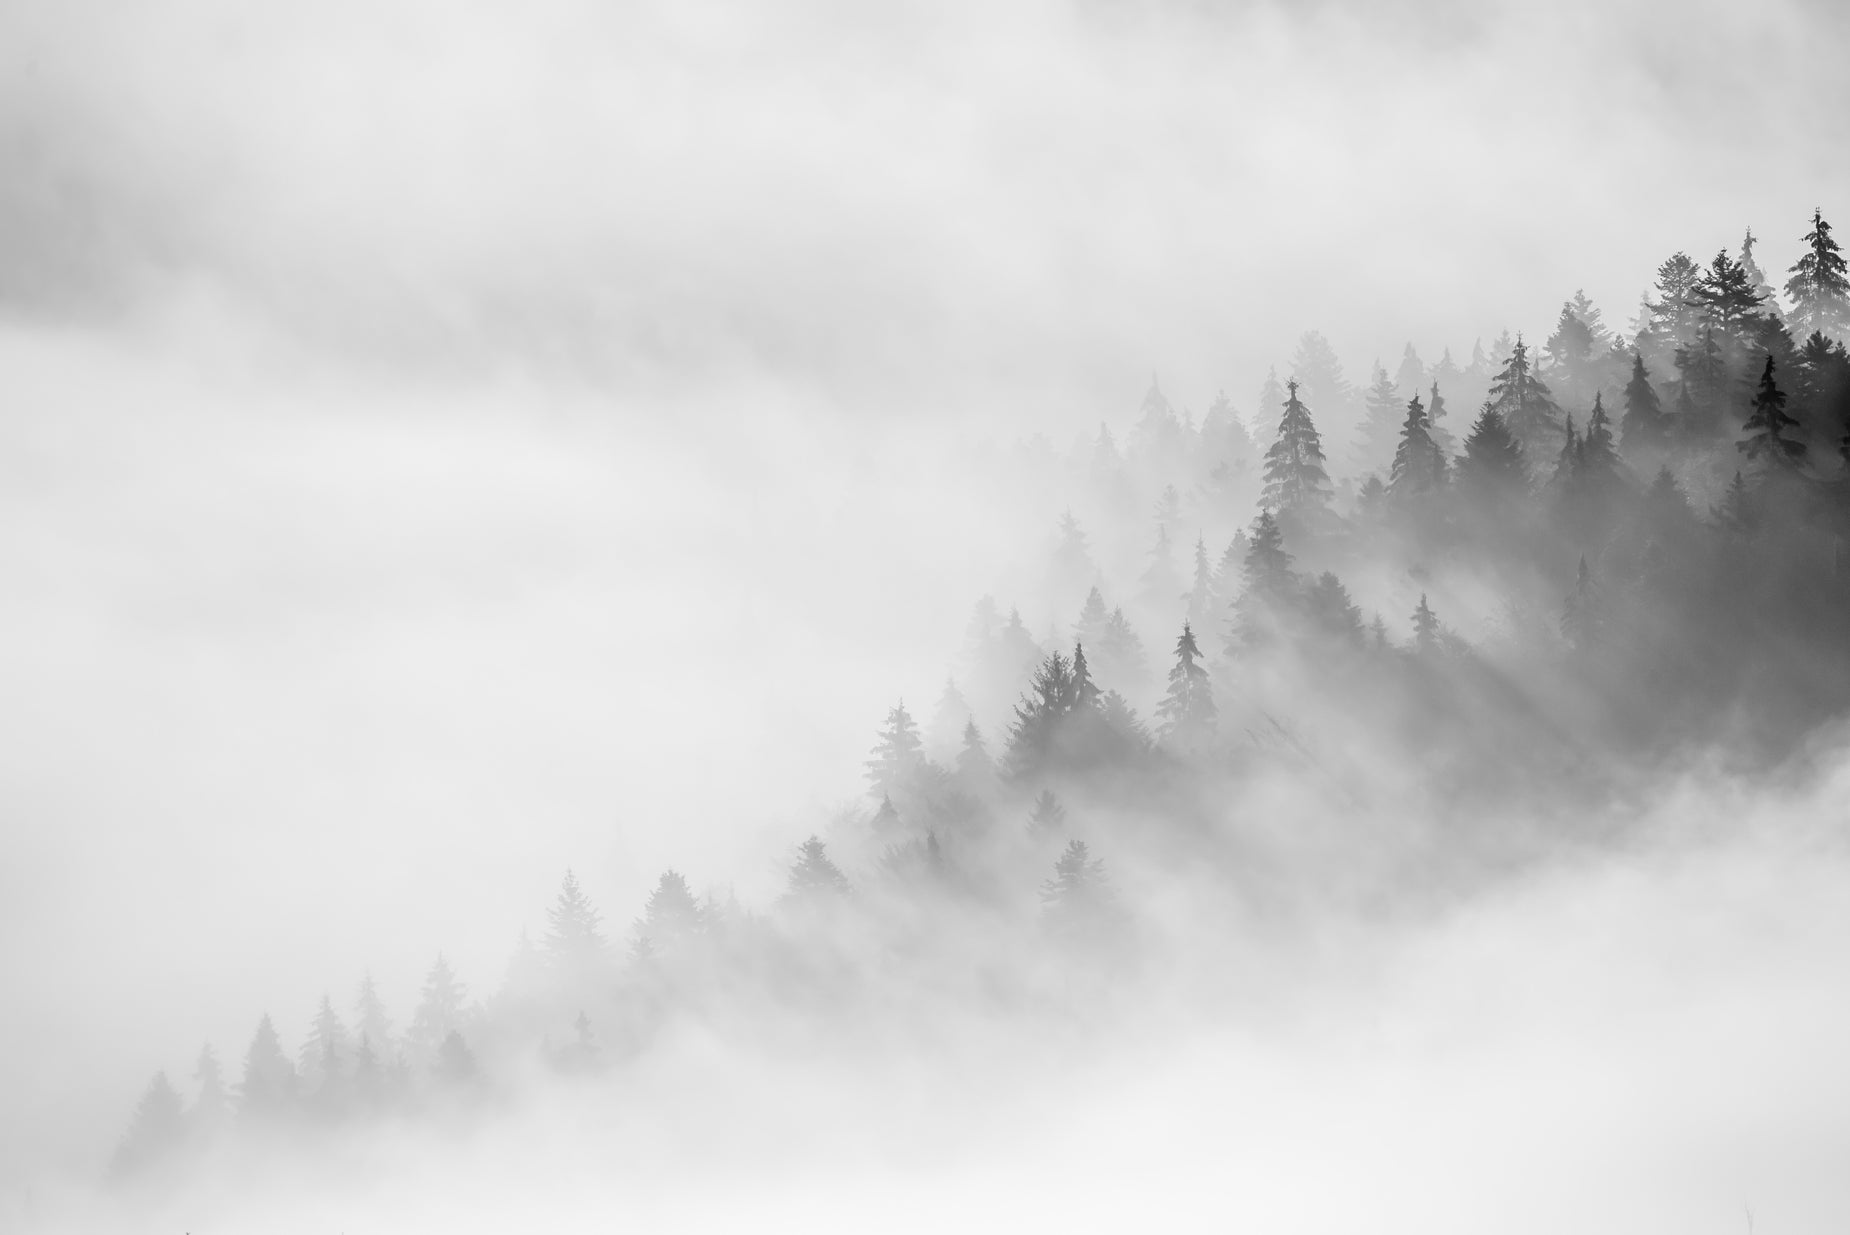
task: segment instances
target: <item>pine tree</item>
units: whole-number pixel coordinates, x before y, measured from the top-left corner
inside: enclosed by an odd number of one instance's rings
[[[1439,449],[1442,459],[1449,459],[1456,449],[1455,440],[1443,424],[1446,415],[1447,407],[1439,382],[1435,380],[1431,385],[1427,407],[1427,424],[1428,434]]]
[[[306,1037],[298,1053],[298,1074],[311,1090],[321,1090],[338,1083],[348,1049],[347,1035],[329,996],[324,994]]]
[[[1480,506],[1494,510],[1506,510],[1527,491],[1530,481],[1523,447],[1509,431],[1500,413],[1488,405],[1480,414],[1466,440],[1464,454],[1458,467],[1460,485]]]
[[[1076,643],[1072,660],[1071,695],[1066,701],[1066,709],[1069,713],[1096,709],[1100,691],[1092,677],[1082,644]]]
[[[1301,336],[1291,363],[1288,386],[1293,384],[1302,388],[1311,406],[1340,423],[1347,420],[1354,393],[1343,373],[1341,363],[1326,338],[1316,331],[1310,331]],[[1267,411],[1278,406],[1280,402],[1272,401],[1262,405]]]
[[[214,1049],[208,1044],[203,1046],[192,1073],[196,1084],[196,1098],[187,1118],[193,1137],[200,1139],[209,1139],[219,1131],[228,1120],[230,1105],[223,1080],[221,1064]]]
[[[1624,392],[1625,410],[1621,420],[1621,440],[1626,453],[1636,458],[1647,459],[1662,454],[1670,445],[1670,427],[1657,393],[1651,383],[1641,354],[1634,352],[1632,374]]]
[[[1446,461],[1430,434],[1425,408],[1416,394],[1408,403],[1397,446],[1393,457],[1388,490],[1397,501],[1409,501],[1440,488],[1445,480]]]
[[[1573,653],[1584,655],[1603,640],[1603,618],[1600,600],[1584,555],[1579,558],[1575,589],[1565,600],[1561,625],[1562,633]]]
[[[1395,374],[1395,385],[1398,399],[1403,400],[1421,392],[1428,382],[1427,370],[1413,345],[1410,341],[1405,346],[1402,358]]]
[[[392,1044],[392,1029],[390,1021],[371,974],[367,972],[363,975],[353,1009],[355,1033],[370,1041],[375,1051],[389,1051]]]
[[[1429,654],[1437,650],[1439,645],[1440,625],[1428,602],[1426,595],[1422,592],[1419,604],[1412,617],[1414,632],[1414,649],[1421,654]]]
[[[1234,644],[1262,642],[1275,633],[1296,593],[1297,583],[1290,556],[1284,548],[1282,532],[1269,510],[1262,510],[1254,526],[1243,568],[1243,590],[1235,605],[1236,615],[1234,633]]]
[[[601,929],[601,915],[581,889],[574,872],[568,869],[562,881],[561,888],[553,906],[548,909],[548,930],[543,947],[552,970],[569,983],[580,983],[596,979],[608,962],[608,946]]]
[[[797,859],[790,870],[782,903],[794,905],[811,905],[825,903],[847,895],[850,890],[848,879],[827,855],[825,843],[813,835],[799,846]]]
[[[1145,604],[1155,609],[1166,611],[1175,608],[1183,596],[1181,579],[1175,565],[1166,523],[1156,524],[1156,533],[1148,564],[1141,577],[1140,596]]]
[[[1091,588],[1074,627],[1076,638],[1081,642],[1097,646],[1103,637],[1109,614],[1099,587]]]
[[[1386,467],[1393,456],[1395,440],[1402,421],[1403,403],[1385,369],[1377,362],[1374,368],[1372,381],[1364,396],[1364,417],[1354,453],[1357,472],[1375,471]]]
[[[460,1087],[470,1084],[478,1077],[479,1067],[474,1055],[460,1031],[452,1028],[445,1036],[439,1046],[432,1067],[432,1073],[440,1083],[450,1087]]]
[[[889,713],[865,767],[870,796],[877,798],[910,787],[923,762],[923,744],[917,727],[901,699]]]
[[[1719,251],[1697,285],[1693,294],[1701,309],[1705,322],[1729,335],[1738,335],[1748,320],[1763,311],[1750,277],[1744,267],[1724,251]]]
[[[1778,308],[1775,292],[1755,257],[1753,250],[1757,241],[1749,228],[1745,233],[1738,262],[1745,274],[1758,306],[1758,311],[1777,316]]]
[[[632,927],[636,936],[647,939],[657,954],[671,955],[704,932],[706,925],[705,913],[682,875],[671,869],[662,874],[645,904],[643,915]]]
[[[157,1072],[133,1113],[130,1125],[112,1160],[112,1171],[118,1175],[129,1175],[149,1168],[176,1151],[183,1142],[186,1129],[181,1099],[164,1072]]]
[[[239,1092],[239,1115],[245,1118],[274,1118],[286,1110],[295,1098],[296,1073],[284,1054],[270,1017],[266,1014],[261,1019],[246,1054]]]
[[[1301,517],[1314,516],[1327,506],[1330,487],[1320,440],[1307,408],[1297,397],[1297,383],[1294,378],[1287,386],[1287,398],[1275,441],[1267,451],[1261,505],[1269,511]]]
[[[1532,372],[1525,345],[1518,334],[1508,361],[1492,382],[1489,407],[1499,413],[1510,434],[1531,454],[1550,449],[1561,432],[1561,414],[1547,386]]]
[[[1059,652],[1050,655],[1035,675],[1030,690],[1017,705],[1004,762],[1007,776],[1017,781],[1040,776],[1061,758],[1060,740],[1063,722],[1071,709],[1076,693],[1072,664]]]
[[[1066,811],[1058,796],[1050,789],[1043,789],[1035,800],[1029,819],[1029,830],[1038,833],[1049,833],[1063,829],[1066,819]]]
[[[1143,682],[1146,670],[1143,646],[1139,637],[1121,608],[1117,607],[1109,615],[1099,645],[1099,663],[1108,680],[1115,685],[1129,685]]]
[[[1769,354],[1755,394],[1751,412],[1744,426],[1744,436],[1737,444],[1737,449],[1746,456],[1748,463],[1790,468],[1803,463],[1807,450],[1806,444],[1791,435],[1799,423],[1785,411],[1786,396],[1775,384],[1773,358]]]
[[[1803,237],[1808,250],[1791,268],[1785,291],[1793,306],[1787,316],[1796,336],[1804,337],[1815,331],[1850,343],[1850,279],[1846,275],[1846,262],[1820,210],[1815,210],[1811,230]]]
[[[408,1045],[423,1059],[433,1058],[449,1034],[460,1026],[464,1018],[466,992],[441,952],[428,973],[407,1034]],[[552,952],[552,959],[571,958],[572,951]]]
[[[1725,531],[1738,536],[1752,535],[1756,524],[1756,512],[1741,472],[1737,470],[1734,474],[1720,506],[1714,511],[1717,524]]]
[[[1067,510],[1062,516],[1058,531],[1058,540],[1053,557],[1054,584],[1061,592],[1071,592],[1089,585],[1098,572],[1086,536],[1071,511]]]
[[[1331,641],[1359,646],[1364,639],[1359,608],[1353,603],[1348,590],[1332,572],[1325,571],[1306,589],[1305,608],[1311,629]]]
[[[947,752],[955,749],[964,725],[973,717],[972,709],[953,678],[947,677],[932,718],[930,732],[933,747],[939,752]]]
[[[1215,575],[1205,544],[1205,537],[1198,535],[1193,564],[1193,578],[1187,597],[1188,622],[1196,622],[1208,618],[1215,606]]]
[[[1155,711],[1159,719],[1159,736],[1166,745],[1185,751],[1199,750],[1212,741],[1216,723],[1216,709],[1206,670],[1200,663],[1201,655],[1190,625],[1185,622],[1176,645],[1177,664],[1170,670],[1168,692]]]
[[[1603,408],[1603,396],[1596,393],[1586,432],[1580,443],[1580,464],[1585,490],[1598,501],[1605,501],[1620,491],[1626,483],[1623,466],[1618,457],[1608,417]]]
[[[1102,860],[1093,858],[1084,840],[1072,839],[1056,862],[1053,876],[1043,883],[1041,893],[1044,920],[1050,932],[1065,940],[1088,940],[1114,923],[1117,908],[1114,893],[1106,876]]]

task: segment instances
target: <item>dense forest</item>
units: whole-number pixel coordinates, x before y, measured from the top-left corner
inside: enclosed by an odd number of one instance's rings
[[[997,465],[1050,468],[1061,496],[1017,595],[978,599],[950,679],[926,708],[898,702],[875,724],[862,802],[795,845],[782,898],[754,907],[667,870],[629,926],[611,926],[568,872],[539,939],[521,935],[504,974],[478,999],[439,955],[401,1026],[370,977],[322,1001],[292,1052],[267,1014],[236,1059],[203,1049],[184,1088],[162,1071],[142,1095],[113,1161],[124,1181],[154,1178],[234,1152],[278,1152],[367,1123],[482,1117],[523,1084],[583,1085],[614,1076],[677,1023],[787,1044],[936,1044],[942,1005],[1057,1023],[1100,1010],[1215,933],[1329,894],[1331,848],[1371,851],[1363,899],[1418,867],[1466,880],[1522,856],[1540,830],[1550,843],[1601,844],[1654,785],[1698,769],[1758,776],[1802,762],[1850,706],[1850,278],[1824,215],[1814,211],[1789,276],[1777,291],[1757,261],[1753,234],[1704,263],[1680,252],[1663,261],[1635,319],[1620,329],[1577,293],[1541,338],[1514,333],[1428,363],[1413,347],[1354,386],[1325,338],[1306,333],[1282,376],[1268,373],[1247,420],[1224,393],[1197,419],[1152,384],[1131,425],[1087,431],[1065,456],[1044,440],[1018,444]],[[1293,844],[1314,833],[1318,862],[1294,866]]]

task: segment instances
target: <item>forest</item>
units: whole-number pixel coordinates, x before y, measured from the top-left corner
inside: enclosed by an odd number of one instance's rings
[[[124,1189],[258,1155],[289,1155],[362,1127],[489,1119],[533,1086],[621,1086],[625,1069],[681,1025],[771,1051],[955,1049],[945,1006],[1060,1030],[1125,1014],[1135,992],[1178,986],[1209,1007],[1238,1000],[1237,976],[1219,962],[1229,941],[1342,899],[1384,913],[1413,886],[1442,897],[1563,845],[1608,846],[1668,779],[1711,771],[1771,778],[1805,765],[1850,707],[1850,277],[1823,211],[1813,211],[1778,289],[1757,261],[1753,234],[1706,260],[1672,254],[1628,324],[1616,325],[1580,293],[1560,305],[1546,332],[1505,334],[1429,361],[1411,345],[1356,384],[1315,331],[1240,404],[1221,392],[1198,418],[1152,382],[1128,424],[1075,427],[1070,449],[1039,438],[994,449],[976,480],[1049,476],[1046,542],[1026,547],[1018,594],[979,597],[937,697],[872,716],[860,800],[792,842],[783,895],[764,905],[701,884],[694,853],[629,914],[606,916],[568,870],[538,938],[520,933],[504,972],[468,984],[440,954],[398,1012],[369,975],[323,997],[309,1025],[280,1026],[260,1012],[250,1040],[159,1071],[134,1104],[109,1170]]]

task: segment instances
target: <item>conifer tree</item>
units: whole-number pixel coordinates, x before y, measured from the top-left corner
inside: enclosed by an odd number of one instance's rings
[[[1041,893],[1044,919],[1051,934],[1066,940],[1090,940],[1112,924],[1117,914],[1115,895],[1107,878],[1102,860],[1093,858],[1085,842],[1074,838],[1056,861],[1053,876],[1043,883]]]
[[[464,1020],[466,992],[441,952],[428,973],[407,1034],[407,1043],[423,1059],[433,1058],[449,1034],[460,1026]],[[549,946],[548,951],[555,964],[572,958],[575,954],[569,947],[555,953]]]
[[[1374,369],[1372,381],[1364,396],[1364,416],[1354,454],[1357,471],[1364,472],[1386,468],[1393,457],[1395,443],[1402,421],[1402,411],[1405,405],[1385,369],[1377,362]]]
[[[1580,443],[1580,464],[1583,482],[1587,492],[1599,501],[1606,501],[1625,485],[1624,470],[1616,451],[1608,417],[1603,408],[1603,395],[1596,393],[1586,432]]]
[[[310,1090],[320,1090],[338,1082],[348,1048],[346,1031],[328,995],[324,994],[298,1054],[298,1074]]]
[[[1439,644],[1440,624],[1429,604],[1426,595],[1422,592],[1419,604],[1412,617],[1414,632],[1414,650],[1421,654],[1429,654],[1437,650]]]
[[[477,1078],[480,1068],[474,1054],[459,1030],[452,1029],[445,1036],[439,1046],[432,1067],[432,1073],[441,1084],[451,1087],[461,1087],[469,1084]]]
[[[1187,597],[1188,621],[1193,622],[1202,620],[1211,614],[1215,606],[1215,575],[1205,544],[1205,537],[1198,535],[1194,553],[1192,582]]]
[[[286,1110],[295,1096],[296,1080],[295,1071],[284,1054],[270,1017],[266,1013],[261,1019],[246,1054],[239,1092],[239,1115],[245,1118],[274,1118]]]
[[[371,974],[367,972],[363,976],[357,994],[353,1010],[355,1034],[370,1041],[375,1051],[388,1051],[392,1043],[392,1029],[390,1021]]]
[[[1455,451],[1456,445],[1455,440],[1443,424],[1448,409],[1439,383],[1436,379],[1431,385],[1426,411],[1428,433],[1440,451],[1442,460],[1450,458]]]
[[[1183,597],[1182,581],[1174,562],[1167,524],[1159,522],[1156,526],[1156,533],[1149,560],[1140,580],[1140,594],[1144,603],[1154,608],[1165,611],[1176,607]]]
[[[1603,641],[1603,619],[1600,600],[1584,555],[1579,558],[1575,589],[1565,600],[1561,625],[1563,636],[1574,653],[1584,655]]]
[[[1423,391],[1428,381],[1427,369],[1410,341],[1405,346],[1401,360],[1395,374],[1396,398],[1402,400]]]
[[[1167,694],[1156,710],[1159,721],[1159,736],[1166,745],[1185,751],[1200,750],[1213,740],[1216,721],[1216,709],[1206,670],[1200,663],[1201,655],[1190,625],[1185,622],[1176,645],[1176,665],[1170,670]]]
[[[1063,513],[1058,530],[1058,539],[1053,557],[1054,585],[1066,593],[1089,585],[1098,572],[1085,534],[1070,510]]]
[[[682,875],[671,869],[662,874],[645,904],[643,915],[633,926],[634,934],[647,940],[657,954],[670,955],[704,932],[706,923],[704,911]]]
[[[1081,642],[1097,646],[1103,637],[1109,613],[1099,588],[1095,586],[1090,590],[1074,627],[1076,638]]]
[[[1717,524],[1725,531],[1737,535],[1750,535],[1756,528],[1755,510],[1741,472],[1737,469],[1720,505],[1714,512]]]
[[[1747,270],[1724,251],[1718,252],[1693,291],[1705,323],[1731,337],[1738,336],[1749,319],[1759,314],[1763,310]]]
[[[782,901],[786,904],[821,904],[844,896],[851,890],[847,878],[828,856],[823,841],[813,835],[799,846],[798,856],[790,871]]]
[[[923,744],[916,724],[901,699],[889,713],[884,726],[878,734],[877,742],[864,766],[870,796],[878,798],[909,787],[923,762]]]
[[[1061,758],[1061,729],[1077,695],[1072,665],[1060,652],[1051,654],[1036,673],[1029,691],[1016,706],[1005,759],[1006,774],[1015,781],[1038,777]]]
[[[1777,299],[1774,290],[1754,255],[1754,247],[1757,241],[1749,228],[1745,233],[1738,262],[1745,274],[1760,312],[1774,315],[1778,314]]]
[[[973,719],[965,727],[962,744],[956,763],[956,774],[965,791],[981,793],[987,790],[993,782],[996,772],[993,760],[986,748],[980,731]]]
[[[1029,819],[1029,828],[1031,832],[1044,833],[1057,831],[1064,827],[1066,816],[1065,807],[1052,789],[1043,789],[1035,800]]]
[[[1142,642],[1121,608],[1117,606],[1109,616],[1099,646],[1101,669],[1113,685],[1125,685],[1142,682],[1146,668]]]
[[[1296,593],[1297,581],[1291,565],[1292,560],[1284,547],[1282,532],[1269,510],[1262,510],[1254,526],[1243,568],[1243,590],[1235,606],[1234,644],[1262,642],[1275,633]]]
[[[1529,454],[1550,449],[1561,433],[1561,413],[1545,383],[1532,371],[1525,344],[1519,334],[1507,362],[1492,382],[1489,407],[1499,413],[1508,431]]]
[[[1312,582],[1305,592],[1305,608],[1311,629],[1328,640],[1360,646],[1363,632],[1359,608],[1354,605],[1346,588],[1332,572],[1324,571]]]
[[[1785,412],[1786,397],[1774,381],[1774,360],[1769,354],[1755,394],[1751,412],[1744,426],[1744,436],[1737,444],[1737,449],[1745,455],[1749,464],[1761,464],[1791,469],[1803,462],[1807,451],[1806,444],[1792,435],[1797,430],[1797,420]]]
[[[220,1062],[214,1049],[208,1044],[203,1046],[192,1073],[196,1084],[196,1098],[186,1118],[192,1133],[196,1138],[208,1139],[219,1131],[228,1120],[230,1106],[224,1083]]]
[[[1096,709],[1100,691],[1092,678],[1082,644],[1076,644],[1072,660],[1071,694],[1066,703],[1067,712],[1087,711]]]
[[[118,1175],[128,1175],[148,1168],[175,1152],[184,1141],[185,1123],[181,1100],[164,1072],[157,1072],[133,1113],[130,1125],[112,1160],[112,1171]]]
[[[1803,337],[1817,331],[1843,342],[1850,341],[1850,278],[1846,274],[1846,262],[1820,210],[1815,210],[1811,229],[1805,236],[1806,251],[1792,267],[1785,291],[1793,305],[1787,317],[1796,335]]]
[[[1621,439],[1624,450],[1635,458],[1647,459],[1661,455],[1670,445],[1670,427],[1657,393],[1651,383],[1641,354],[1634,351],[1632,373],[1624,393],[1625,409],[1621,421]]]
[[[1287,398],[1275,441],[1267,451],[1261,505],[1270,511],[1298,517],[1313,516],[1327,507],[1330,487],[1320,440],[1308,410],[1297,396],[1297,383],[1294,378],[1287,386]]]
[[[1430,433],[1425,409],[1417,393],[1408,403],[1397,446],[1393,458],[1388,490],[1397,500],[1408,501],[1438,489],[1444,483],[1446,462]]]
[[[953,678],[947,677],[931,722],[931,737],[933,746],[940,752],[954,750],[964,726],[972,717],[972,709]]]
[[[1316,331],[1309,331],[1301,336],[1292,360],[1288,383],[1302,388],[1310,405],[1328,418],[1333,416],[1337,424],[1346,421],[1354,392],[1343,373],[1341,363],[1326,338]],[[1263,405],[1267,414],[1281,404],[1275,401]]]
[[[572,871],[568,869],[562,881],[560,891],[553,906],[548,909],[548,931],[543,945],[549,964],[555,972],[568,982],[582,982],[594,979],[604,968],[608,959],[608,946],[601,929],[601,915],[584,893]]]
[[[1500,413],[1488,405],[1480,414],[1466,440],[1464,454],[1459,464],[1459,483],[1483,508],[1505,510],[1529,489],[1529,476],[1523,447],[1509,431]]]

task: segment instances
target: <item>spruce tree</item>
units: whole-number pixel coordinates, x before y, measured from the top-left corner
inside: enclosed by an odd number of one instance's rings
[[[917,726],[901,699],[889,712],[869,758],[864,765],[869,795],[877,798],[910,786],[923,761],[923,743]]]
[[[1747,271],[1723,250],[1717,253],[1709,269],[1705,271],[1694,292],[1705,322],[1729,336],[1739,336],[1749,319],[1761,313],[1761,306]]]
[[[1066,809],[1052,789],[1043,789],[1036,798],[1031,811],[1028,824],[1030,832],[1041,833],[1055,832],[1063,828],[1066,820]]]
[[[813,834],[799,846],[797,858],[790,870],[781,903],[789,905],[812,905],[825,903],[844,897],[851,889],[846,877],[827,855],[825,844]]]
[[[1294,378],[1287,386],[1287,397],[1275,441],[1267,451],[1261,503],[1267,510],[1298,517],[1314,516],[1328,505],[1330,487],[1320,440],[1308,410],[1297,396],[1298,384]]]
[[[1583,554],[1579,560],[1574,591],[1565,599],[1561,627],[1563,636],[1574,653],[1584,655],[1603,641],[1604,627],[1601,600],[1593,581],[1586,559]]]
[[[1774,315],[1778,314],[1777,298],[1773,289],[1754,255],[1754,247],[1757,241],[1749,228],[1745,233],[1738,261],[1753,293],[1759,312]]]
[[[645,904],[642,917],[635,922],[633,930],[637,936],[647,938],[657,954],[670,955],[703,933],[707,925],[704,911],[682,875],[671,869],[662,874]]]
[[[1402,411],[1405,405],[1385,369],[1377,362],[1374,368],[1372,381],[1364,396],[1364,417],[1354,451],[1357,472],[1375,471],[1387,467],[1393,456],[1394,446],[1402,421]]]
[[[1121,608],[1117,606],[1109,616],[1099,646],[1099,663],[1109,682],[1116,686],[1129,686],[1143,682],[1147,666],[1141,640]]]
[[[118,1175],[129,1175],[147,1169],[175,1152],[183,1143],[186,1129],[181,1099],[164,1072],[157,1072],[134,1111],[129,1127],[112,1160],[112,1171]]]
[[[1528,490],[1530,480],[1523,447],[1510,432],[1500,413],[1488,405],[1479,415],[1465,443],[1464,454],[1458,468],[1460,486],[1484,509],[1500,511],[1508,509]]]
[[[1525,344],[1519,333],[1504,367],[1492,381],[1489,407],[1499,413],[1509,432],[1530,455],[1551,449],[1561,432],[1561,414],[1547,386],[1532,370]]]
[[[1115,895],[1107,878],[1102,860],[1093,858],[1085,842],[1074,838],[1056,861],[1053,876],[1043,883],[1041,892],[1044,920],[1051,934],[1065,941],[1090,941],[1112,925],[1117,915]]]
[[[1186,751],[1200,750],[1213,740],[1216,721],[1216,709],[1206,670],[1200,663],[1201,655],[1190,625],[1185,622],[1176,645],[1176,665],[1170,670],[1168,692],[1155,711],[1159,721],[1159,737],[1167,746]]]
[[[1109,613],[1099,587],[1091,588],[1074,627],[1075,635],[1079,641],[1097,646],[1102,638],[1109,617]]]
[[[1671,437],[1669,424],[1656,391],[1652,385],[1641,354],[1634,351],[1632,373],[1624,392],[1625,410],[1621,419],[1621,442],[1627,454],[1640,459],[1650,459],[1660,455],[1669,448]]]
[[[1429,654],[1437,650],[1439,644],[1440,624],[1429,604],[1426,595],[1422,593],[1417,607],[1412,616],[1414,632],[1414,650],[1421,654]]]
[[[1341,363],[1326,338],[1316,331],[1309,331],[1301,336],[1292,360],[1288,384],[1302,387],[1309,404],[1327,417],[1334,417],[1337,423],[1345,421],[1355,393],[1343,373]],[[1274,401],[1263,405],[1267,412],[1280,405]]]
[[[1587,492],[1597,500],[1607,500],[1625,485],[1624,469],[1619,459],[1608,417],[1603,407],[1603,396],[1596,393],[1586,432],[1580,444],[1580,462],[1583,480]]]
[[[295,1071],[284,1054],[270,1017],[266,1013],[261,1019],[245,1056],[238,1098],[240,1117],[269,1119],[279,1117],[293,1102],[296,1089]]]
[[[298,1074],[310,1090],[323,1090],[338,1082],[348,1048],[347,1033],[335,1010],[330,996],[324,994],[310,1025],[309,1031],[298,1052]]]
[[[209,1139],[223,1127],[229,1117],[230,1105],[224,1082],[221,1065],[214,1049],[208,1044],[203,1047],[195,1065],[193,1076],[196,1086],[195,1100],[187,1115],[188,1124],[193,1136],[199,1139]]]
[[[1205,544],[1205,537],[1198,535],[1193,564],[1193,577],[1187,597],[1188,621],[1197,622],[1208,618],[1215,606],[1215,575]]]
[[[543,944],[548,961],[554,972],[570,983],[588,982],[599,976],[608,961],[608,946],[601,929],[601,915],[580,887],[574,872],[568,869],[562,881],[560,891],[553,906],[548,909],[548,931]]]
[[[464,1020],[466,993],[444,956],[440,953],[427,975],[407,1035],[407,1043],[421,1059],[433,1059],[450,1032],[458,1028]],[[574,953],[567,949],[551,955],[556,964],[560,958],[569,959]]]
[[[445,1035],[438,1048],[432,1066],[432,1074],[440,1084],[452,1088],[467,1086],[478,1078],[479,1066],[474,1054],[459,1030],[452,1029]]]
[[[355,1035],[368,1039],[376,1052],[389,1052],[392,1042],[392,1029],[390,1021],[371,974],[367,972],[363,975],[353,1009]]]
[[[1054,585],[1063,592],[1071,592],[1089,585],[1098,572],[1091,554],[1087,538],[1071,511],[1067,510],[1062,516],[1058,531],[1058,538],[1053,558]]]
[[[1406,502],[1440,488],[1444,483],[1446,462],[1430,433],[1425,409],[1417,393],[1408,403],[1397,446],[1393,457],[1388,490],[1396,500]]]
[[[1716,522],[1724,531],[1741,536],[1749,535],[1755,530],[1756,512],[1741,472],[1737,469],[1718,509],[1714,511]]]
[[[1167,524],[1159,521],[1147,565],[1140,579],[1140,596],[1144,604],[1165,612],[1177,607],[1183,596],[1181,577],[1175,565]]]
[[[1793,305],[1787,317],[1795,335],[1804,337],[1816,331],[1844,342],[1850,342],[1850,279],[1846,275],[1846,262],[1820,210],[1815,210],[1811,229],[1805,236],[1806,251],[1792,267],[1785,291]]]
[[[1262,510],[1254,526],[1243,568],[1243,588],[1235,607],[1234,644],[1262,642],[1277,632],[1296,593],[1297,583],[1290,556],[1284,548],[1282,531],[1270,510]]]
[[[986,747],[978,726],[973,720],[966,725],[956,763],[956,775],[965,792],[980,793],[986,792],[993,782],[996,772],[994,762]]]
[[[1347,589],[1332,572],[1325,571],[1305,591],[1305,608],[1310,627],[1325,639],[1339,643],[1360,646],[1364,637],[1359,608],[1353,602]]]
[[[1774,359],[1768,355],[1753,401],[1752,410],[1743,427],[1744,436],[1737,444],[1737,449],[1745,455],[1749,464],[1762,464],[1780,468],[1793,468],[1803,462],[1807,451],[1806,444],[1794,437],[1798,422],[1785,411],[1786,396],[1774,382]]]
[[[1449,459],[1455,451],[1456,445],[1455,440],[1444,425],[1447,407],[1439,382],[1435,380],[1431,386],[1426,410],[1427,427],[1429,435],[1439,449],[1442,459]]]
[[[1036,673],[1030,688],[1017,705],[1004,760],[1005,772],[1010,779],[1018,781],[1042,776],[1061,757],[1060,743],[1062,724],[1070,710],[1075,693],[1072,666],[1062,653],[1051,653]]]

